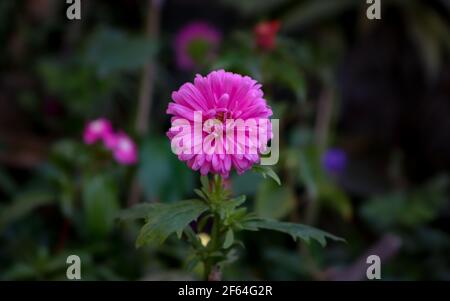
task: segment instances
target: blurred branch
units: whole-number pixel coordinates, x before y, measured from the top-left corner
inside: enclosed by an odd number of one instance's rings
[[[148,134],[148,127],[151,108],[153,101],[154,84],[155,80],[156,66],[154,59],[152,57],[149,62],[145,66],[142,74],[137,111],[137,115],[135,127],[136,127],[136,132],[141,136]],[[148,0],[148,8],[146,22],[146,37],[156,41],[158,39],[160,27],[159,25],[160,19],[160,10],[163,0]],[[139,185],[137,176],[135,176],[131,185],[131,189],[128,200],[128,206],[130,207],[138,202],[141,194],[141,189]]]
[[[333,107],[333,93],[332,89],[327,87],[323,89],[318,100],[318,104],[317,117],[316,121],[315,130],[316,142],[318,146],[321,152],[326,147],[328,138],[329,130],[331,122]]]
[[[320,154],[325,148],[326,148],[327,144],[332,115],[333,107],[333,91],[331,87],[324,87],[319,97],[318,102],[318,106],[316,118],[315,130],[315,134],[316,144]],[[310,225],[314,225],[316,220],[319,209],[319,204],[316,196],[312,193],[308,191],[308,199],[310,203],[307,209],[305,217],[306,223]]]
[[[317,116],[316,114],[315,134],[316,144],[320,153],[326,148],[332,116],[333,106],[333,91],[331,87],[325,85],[320,94],[318,101]],[[306,209],[305,218],[306,225],[315,225],[319,209],[319,201],[316,194],[310,191],[312,189],[307,189],[307,198],[309,203]],[[313,278],[317,280],[323,280],[325,277],[318,267],[306,246],[300,244],[298,248],[300,252],[307,260],[307,266],[312,274]]]
[[[151,106],[153,102],[153,96],[156,66],[154,60],[152,58],[145,66],[142,74],[138,106],[137,110],[136,129],[137,133],[141,135],[147,134],[148,130],[148,123],[151,110]],[[148,0],[148,8],[146,24],[146,37],[157,41],[159,34],[160,10],[161,0]]]

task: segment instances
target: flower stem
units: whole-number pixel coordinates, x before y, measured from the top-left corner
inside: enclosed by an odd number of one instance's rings
[[[213,215],[212,220],[213,220],[213,224],[211,232],[211,240],[208,246],[208,255],[215,253],[221,249],[221,232],[222,222],[218,213],[212,211]],[[204,280],[221,280],[216,276],[213,275],[220,275],[220,271],[217,265],[216,259],[212,256],[208,256],[204,261]],[[220,197],[224,194],[222,194],[223,186],[223,179],[219,176],[215,175],[211,189],[215,196],[219,198],[214,201],[217,202],[221,202],[226,201]]]

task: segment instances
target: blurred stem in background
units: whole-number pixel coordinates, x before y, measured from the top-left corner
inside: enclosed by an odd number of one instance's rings
[[[137,134],[142,137],[148,134],[149,126],[149,121],[151,113],[151,108],[153,101],[154,87],[155,83],[156,67],[155,61],[152,57],[142,71],[141,83],[138,102],[136,121],[135,126]],[[158,40],[160,28],[160,13],[163,0],[148,0],[148,6],[146,18],[146,37],[154,41]],[[141,190],[137,176],[136,175],[132,182],[128,202],[128,206],[130,207],[137,203],[141,195]]]
[[[316,145],[319,153],[321,153],[326,149],[328,141],[329,128],[330,128],[333,109],[333,96],[334,94],[331,87],[325,84],[325,85],[320,94],[318,101],[318,107],[316,117],[315,131],[315,135]],[[307,191],[308,197],[310,204],[307,209],[306,215],[305,219],[307,224],[314,225],[316,221],[319,209],[319,205],[317,195],[311,191]]]
[[[331,85],[324,79],[324,86],[319,95],[317,108],[315,128],[314,130],[316,147],[318,152],[322,154],[327,147],[333,112],[333,98],[335,94]],[[305,216],[305,223],[309,225],[315,225],[317,220],[320,208],[319,198],[316,192],[311,190],[307,184],[306,189],[306,197],[309,202],[309,204],[306,209]],[[323,273],[317,265],[307,246],[299,242],[298,247],[299,252],[306,258],[306,264],[315,280],[325,280],[326,275]]]

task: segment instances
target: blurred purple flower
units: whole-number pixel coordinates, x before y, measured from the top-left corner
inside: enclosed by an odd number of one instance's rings
[[[331,148],[333,149],[329,149],[323,154],[322,159],[322,165],[324,169],[328,172],[332,174],[336,174],[340,173],[346,168],[347,162],[347,155],[345,151],[341,149],[337,148]]]
[[[176,61],[179,68],[183,70],[193,70],[199,63],[199,61],[210,60],[214,57],[221,40],[221,33],[213,26],[204,22],[196,21],[186,25],[177,33],[174,41],[174,45],[176,56]]]

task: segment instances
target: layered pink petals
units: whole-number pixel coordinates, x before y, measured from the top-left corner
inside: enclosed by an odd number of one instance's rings
[[[179,90],[172,93],[173,102],[169,104],[167,111],[172,116],[172,126],[167,133],[170,140],[182,138],[188,139],[189,145],[177,145],[191,151],[178,153],[179,159],[186,162],[189,167],[199,171],[203,176],[209,173],[218,174],[228,177],[232,167],[240,174],[249,169],[260,161],[259,151],[264,148],[272,137],[272,130],[269,118],[272,114],[270,107],[266,104],[260,84],[249,77],[221,70],[212,72],[204,77],[197,75],[193,83],[187,83],[181,86]],[[210,153],[205,147],[205,142],[215,136],[205,130],[212,119],[220,120],[221,124],[212,124],[211,129],[223,137],[223,143],[219,145],[214,145],[215,151]],[[241,122],[256,121],[255,125],[251,130],[244,128],[243,133],[239,133],[239,128],[234,127],[238,119]],[[194,121],[196,112],[200,112],[202,117],[200,130],[200,139],[193,134],[196,125]],[[193,131],[182,134],[178,125],[180,120],[187,122]],[[251,131],[259,132],[257,136],[250,135]],[[242,134],[245,139],[238,139],[238,134]],[[233,151],[226,151],[228,146]],[[196,151],[196,147],[202,151]]]

